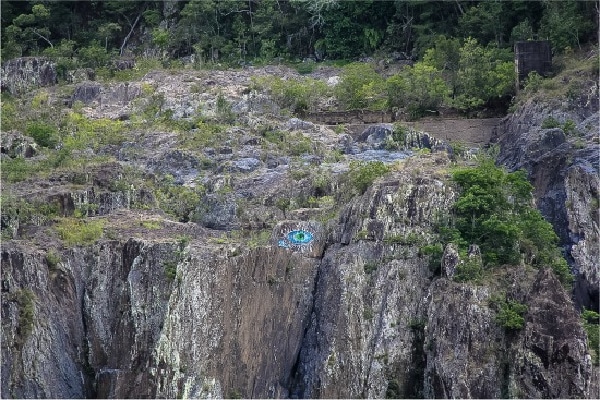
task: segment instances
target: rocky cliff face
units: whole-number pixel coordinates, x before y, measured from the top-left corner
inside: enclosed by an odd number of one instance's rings
[[[412,132],[405,139],[409,146],[433,148],[418,157],[403,149],[391,151],[382,146],[392,136],[389,125],[367,128],[360,135],[338,134],[327,127],[296,119],[268,117],[277,107],[270,98],[245,93],[251,71],[231,72],[232,81],[222,90],[241,124],[220,131],[213,141],[200,124],[181,133],[152,127],[145,131],[129,131],[126,142],[81,151],[114,158],[73,171],[56,170],[44,178],[9,183],[10,196],[57,207],[56,214],[32,217],[20,202],[2,217],[3,237],[1,260],[2,320],[2,397],[102,398],[341,397],[405,398],[424,397],[597,397],[585,334],[570,297],[551,272],[517,265],[500,271],[477,283],[453,282],[451,270],[461,261],[458,253],[447,249],[442,266],[431,262],[422,247],[437,241],[433,226],[458,196],[448,172],[453,165],[443,145],[428,135]],[[149,103],[172,91],[153,113],[171,110],[180,122],[202,102],[208,119],[218,113],[213,87],[227,83],[227,72],[148,75],[140,82],[107,85],[87,82],[74,86],[69,103],[83,102],[82,113],[91,118],[134,119]],[[561,238],[581,232],[570,253],[582,272],[594,259],[592,244],[599,220],[586,218],[593,201],[594,175],[583,161],[564,171],[564,184],[545,174],[537,160],[531,167],[540,173],[538,197],[543,210],[553,210],[556,198],[571,200],[575,211],[565,217],[570,227]],[[394,167],[362,194],[353,195],[344,173],[355,160],[380,160]],[[54,226],[78,213],[77,227],[103,222],[102,238],[70,246]],[[45,153],[17,132],[2,144],[4,160],[44,157]],[[500,301],[513,300],[526,306],[523,329],[507,330],[497,322]],[[538,149],[540,157],[548,153],[538,142],[510,159],[503,147],[504,163],[515,167]],[[192,208],[168,216],[164,211],[172,196],[183,204],[192,195]],[[560,146],[569,141],[552,129],[548,141]],[[562,186],[578,189],[567,193]]]
[[[492,284],[476,288],[442,279],[438,280],[428,289],[430,298],[426,328],[425,350],[426,358],[424,395],[428,398],[582,398],[590,395],[592,374],[592,366],[587,352],[586,335],[578,323],[579,318],[568,295],[554,276],[547,270],[540,270],[537,274],[532,271],[513,270],[500,277],[511,283],[509,297],[522,301],[528,308],[524,330],[518,332],[504,330],[495,323],[495,313],[492,306]]]
[[[315,234],[313,250],[272,245],[247,248],[234,241],[210,239],[206,231],[196,231],[190,242],[158,239],[102,240],[95,245],[64,251],[58,264],[49,262],[46,251],[16,241],[2,245],[3,329],[3,395],[22,397],[262,397],[497,397],[507,394],[524,397],[589,397],[591,367],[585,337],[568,295],[549,271],[528,272],[519,267],[504,278],[513,283],[511,296],[528,305],[526,328],[515,335],[505,331],[494,321],[495,313],[490,298],[494,283],[475,287],[432,275],[427,258],[419,255],[419,246],[428,241],[435,211],[451,205],[455,191],[424,167],[422,177],[398,173],[372,187],[362,197],[356,198],[324,232]],[[320,232],[317,225],[291,221],[274,229],[273,240],[294,227]],[[22,294],[31,289],[33,314],[28,316]]]
[[[40,87],[51,86],[57,84],[57,75],[55,63],[43,57],[25,57],[11,60],[2,65],[2,76],[1,81],[2,90],[6,90],[12,94],[22,94],[30,90]]]
[[[577,95],[566,99],[531,99],[504,120],[497,139],[500,146],[498,162],[513,170],[522,168],[527,171],[534,186],[537,205],[541,212],[553,225],[568,255],[577,279],[574,295],[578,305],[598,310],[599,301],[598,260],[600,256],[597,244],[600,240],[599,211],[600,164],[598,138],[600,116],[599,112],[598,81],[589,80]],[[555,119],[557,127],[549,128],[548,120]]]

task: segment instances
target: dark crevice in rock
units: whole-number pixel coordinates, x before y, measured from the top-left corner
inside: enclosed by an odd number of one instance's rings
[[[307,388],[306,375],[307,374],[306,367],[302,359],[302,354],[309,341],[309,334],[312,327],[313,320],[316,324],[315,328],[318,330],[319,319],[314,317],[318,314],[316,302],[320,279],[321,279],[321,265],[317,270],[311,295],[312,297],[312,302],[309,314],[310,318],[310,321],[304,328],[300,347],[294,364],[290,373],[290,384],[288,390],[290,398],[305,398]]]
[[[89,334],[85,303],[86,291],[84,287],[81,302],[81,320],[83,332],[81,355],[82,357],[82,373],[84,381],[84,387],[86,398],[97,398],[97,391],[96,372],[90,363]]]
[[[402,398],[413,399],[425,398],[423,396],[424,375],[427,362],[427,354],[424,347],[425,341],[424,322],[418,321],[411,327],[414,336],[411,345],[411,363],[412,367],[409,372],[403,390]]]

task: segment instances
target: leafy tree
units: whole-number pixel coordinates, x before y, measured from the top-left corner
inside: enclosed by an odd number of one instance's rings
[[[448,89],[440,71],[425,63],[420,62],[410,66],[406,67],[399,73],[387,79],[388,97],[388,106],[393,107],[406,107],[413,116],[417,117],[421,115],[427,110],[433,110],[439,107],[442,103],[447,95]]]
[[[161,53],[161,58],[163,58],[169,42],[169,32],[165,29],[157,28],[152,31],[152,41],[159,49]]]
[[[448,38],[440,34],[435,40],[432,47],[426,51],[423,60],[424,63],[431,66],[440,72],[449,89],[449,95],[453,97],[456,93],[458,82],[458,73],[460,57],[460,41],[455,38]]]
[[[385,81],[374,69],[370,64],[358,63],[353,63],[344,67],[340,81],[334,90],[335,94],[341,105],[347,109],[363,109],[380,110],[386,107],[385,85]]]
[[[519,41],[530,40],[534,38],[534,33],[533,28],[529,20],[530,19],[526,19],[522,21],[514,27],[511,33],[511,42]]]
[[[487,102],[511,94],[514,90],[514,66],[509,52],[494,48],[482,48],[474,38],[467,38],[459,53],[459,68],[457,74],[457,84],[453,103],[457,108],[465,110],[473,109],[483,105]]]
[[[131,39],[154,31],[155,43],[167,57],[179,57],[196,53],[198,60],[221,61],[239,61],[259,57],[264,60],[276,57],[295,59],[314,54],[319,58],[350,59],[374,54],[378,51],[403,53],[405,57],[413,59],[424,56],[428,49],[439,48],[439,36],[462,38],[470,36],[483,46],[493,45],[504,48],[516,40],[528,39],[537,34],[551,40],[556,51],[597,40],[596,4],[592,2],[561,1],[527,2],[520,1],[436,2],[395,0],[389,1],[295,0],[251,0],[245,1],[193,0],[177,3],[168,11],[165,2],[133,1],[119,1],[43,2],[33,0],[17,2],[7,1],[2,2],[2,59],[40,54],[63,40],[75,42],[74,52],[97,45],[103,47],[106,53],[123,55]],[[489,99],[464,91],[456,94],[460,105],[471,107]],[[457,69],[427,63],[440,70],[453,91],[457,87],[448,75]],[[164,36],[159,27],[168,32],[167,45]],[[148,49],[140,45],[140,51]]]
[[[541,21],[540,32],[540,36],[550,40],[553,50],[557,52],[563,52],[566,48],[580,47],[580,40],[590,33],[593,28],[593,23],[588,19],[583,16],[579,3],[573,0],[557,1],[558,2],[550,1],[543,2],[545,7]]]
[[[3,44],[3,57],[9,57],[19,56],[28,51],[32,51],[37,54],[41,49],[38,45],[38,41],[43,41],[46,45],[53,46],[50,40],[50,31],[48,27],[48,21],[50,13],[44,4],[36,4],[32,6],[31,13],[26,14],[24,13],[17,16],[12,20],[12,24],[5,31],[6,35],[5,40],[8,44]]]
[[[93,41],[90,46],[84,47],[79,49],[78,53],[78,57],[80,61],[82,66],[92,68],[99,68],[107,65],[110,59],[111,55],[110,53],[106,51],[106,48],[100,45],[98,41]]]
[[[116,33],[121,31],[121,27],[119,24],[112,22],[108,22],[101,25],[98,29],[98,33],[101,38],[104,38],[105,47],[105,51],[108,51],[108,41],[114,37]]]
[[[505,40],[504,36],[505,26],[511,22],[506,20],[507,17],[505,7],[506,2],[502,2],[495,0],[480,2],[476,5],[469,7],[465,13],[461,17],[458,24],[458,28],[464,37],[473,37],[477,38],[479,42],[486,44],[490,42],[496,42],[499,46],[503,44]]]
[[[328,56],[335,59],[350,59],[365,54],[370,54],[379,47],[385,36],[385,16],[388,11],[385,3],[370,0],[362,1],[333,1],[327,0],[315,1],[311,0],[307,2],[310,10],[318,11],[313,17],[316,23],[321,29],[323,36],[322,47]]]
[[[453,179],[460,185],[461,193],[453,207],[453,226],[444,228],[445,235],[441,230],[440,235],[444,241],[458,243],[465,251],[467,244],[474,243],[479,245],[482,251],[483,260],[488,266],[519,263],[522,256],[525,262],[532,265],[550,267],[566,286],[572,282],[572,275],[558,245],[558,238],[551,226],[536,209],[531,207],[532,187],[523,171],[509,173],[495,166],[491,160],[483,160],[478,167],[461,169],[453,172]]]

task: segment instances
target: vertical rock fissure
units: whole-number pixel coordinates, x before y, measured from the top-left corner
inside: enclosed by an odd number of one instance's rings
[[[97,398],[96,381],[96,374],[94,369],[90,363],[89,335],[88,330],[88,324],[86,320],[86,309],[85,304],[86,290],[84,287],[81,299],[81,317],[83,334],[82,339],[82,371],[84,387],[84,391],[86,398]]]
[[[413,335],[413,340],[411,344],[411,363],[413,367],[410,369],[404,389],[403,398],[423,398],[423,394],[424,376],[427,363],[426,352],[424,348],[425,342],[425,337],[424,324],[423,320],[419,320],[418,323],[413,324],[411,328]]]
[[[307,344],[309,332],[312,326],[311,323],[313,319],[318,326],[320,319],[312,317],[318,313],[316,305],[316,300],[321,274],[320,264],[317,270],[311,295],[311,307],[308,316],[310,320],[304,328],[301,343],[296,358],[296,360],[290,372],[290,384],[288,391],[290,394],[290,398],[304,398],[304,394],[306,389],[305,380],[305,368],[302,364],[302,352]],[[324,255],[327,248],[327,244],[323,253]]]
[[[368,383],[363,386],[362,398],[369,398],[368,388],[369,390],[368,384],[371,373],[371,369],[373,365],[373,359],[376,349],[376,345],[378,341],[382,335],[384,324],[384,313],[387,304],[388,294],[391,290],[391,283],[388,281],[386,284],[385,290],[383,290],[383,297],[381,302],[381,306],[378,314],[378,318],[377,327],[373,333],[373,337],[370,344],[369,360],[368,365],[368,369],[365,378],[365,382]]]

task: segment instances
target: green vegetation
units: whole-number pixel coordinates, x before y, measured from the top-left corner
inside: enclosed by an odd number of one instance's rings
[[[155,194],[160,208],[170,215],[177,218],[180,222],[197,221],[197,208],[201,201],[202,196],[205,194],[205,188],[199,185],[194,188],[175,184],[171,175],[165,175],[156,188]]]
[[[390,168],[380,161],[366,162],[352,161],[350,164],[350,169],[347,176],[350,184],[359,194],[365,193],[369,186],[378,178],[384,175],[390,171]]]
[[[541,129],[550,129],[559,128],[563,130],[566,135],[574,135],[578,133],[576,127],[575,121],[568,119],[562,124],[557,120],[553,117],[548,117],[542,121]]]
[[[326,83],[322,81],[306,77],[285,80],[275,76],[266,76],[262,77],[252,77],[252,83],[251,87],[253,90],[266,91],[271,95],[280,108],[289,110],[293,113],[300,114],[314,110],[319,101],[329,95],[329,89]]]
[[[435,273],[441,266],[442,257],[444,252],[444,249],[441,243],[433,243],[435,244],[430,244],[422,246],[419,250],[420,250],[419,254],[422,256],[429,256],[429,268]]]
[[[17,331],[16,344],[17,348],[21,348],[24,344],[31,333],[33,329],[35,314],[35,303],[36,297],[31,289],[20,289],[14,294],[14,298],[19,307],[19,319]]]
[[[549,117],[545,119],[542,122],[541,128],[544,129],[549,129],[560,128],[561,126],[560,122],[554,118],[553,117]]]
[[[335,88],[334,93],[339,103],[346,109],[393,110],[399,108],[405,109],[412,118],[418,118],[445,105],[464,111],[472,110],[487,104],[507,103],[514,92],[514,82],[515,78],[513,55],[510,50],[491,46],[485,47],[479,44],[477,40],[469,37],[461,46],[459,40],[439,36],[433,42],[433,47],[427,51],[422,61],[406,67],[386,80],[376,72],[372,65],[363,63],[353,63],[344,67],[340,82]]]
[[[581,315],[583,326],[586,332],[588,341],[588,346],[592,359],[593,364],[597,366],[600,365],[600,314],[594,311],[585,309]]]
[[[389,235],[384,238],[384,242],[389,243],[407,245],[415,245],[421,243],[423,240],[420,235],[414,232],[411,232],[407,234]]]
[[[2,160],[2,180],[6,182],[18,182],[22,181],[35,174],[40,170],[39,164],[35,162],[30,161],[23,158],[7,159]]]
[[[509,173],[493,165],[492,160],[485,160],[478,167],[469,169],[460,169],[454,172],[453,179],[461,188],[461,193],[454,206],[455,226],[464,242],[480,244],[485,264],[498,265],[508,263],[518,263],[520,259],[520,249],[524,252],[526,259],[535,265],[547,264],[554,266],[562,258],[557,247],[558,239],[550,224],[545,221],[539,212],[530,206],[532,186],[528,182],[524,171]]]
[[[45,147],[52,148],[56,146],[58,137],[58,132],[55,126],[44,122],[38,121],[32,121],[26,125],[25,134],[32,137],[38,145]]]
[[[473,258],[469,258],[466,254],[461,254],[463,262],[456,267],[455,274],[453,279],[458,282],[465,282],[469,281],[474,282],[478,282],[481,278],[483,274],[483,269],[481,261]]]
[[[61,257],[59,253],[56,252],[56,250],[52,249],[47,252],[45,257],[47,265],[50,270],[56,269],[56,268],[61,261]]]
[[[165,275],[168,281],[170,282],[174,281],[177,275],[177,263],[175,262],[165,262],[164,267]]]
[[[435,110],[442,104],[449,94],[449,89],[443,78],[442,71],[437,69],[433,66],[420,62],[411,67],[406,67],[399,73],[387,79],[388,102],[387,107],[392,108],[399,107],[406,108],[412,118],[417,118],[423,115],[427,110]]]
[[[61,238],[65,244],[70,246],[91,244],[97,241],[102,237],[105,221],[101,219],[93,220],[82,220],[71,218],[61,218],[57,223],[55,228]]]
[[[162,225],[161,221],[157,220],[143,220],[145,221],[141,221],[140,224],[143,228],[150,230],[156,230],[161,228],[163,226]]]
[[[573,277],[558,245],[559,240],[552,227],[531,204],[532,190],[524,171],[508,172],[495,166],[492,160],[487,158],[482,160],[477,167],[456,169],[452,174],[453,180],[459,185],[460,193],[449,215],[438,219],[435,225],[440,241],[421,248],[421,255],[429,255],[434,269],[442,256],[444,246],[448,243],[457,244],[463,263],[456,268],[455,281],[477,281],[485,275],[487,270],[509,264],[513,265],[523,263],[537,267],[550,267],[564,285],[571,285]],[[483,264],[467,257],[467,249],[470,244],[478,244],[481,250]]]
[[[365,273],[365,274],[370,275],[377,270],[380,264],[377,262],[372,261],[368,262],[363,265],[363,269]]]
[[[281,197],[283,198],[278,198],[275,202],[275,206],[283,212],[284,218],[288,218],[286,216],[286,212],[290,207],[290,199],[286,197]]]
[[[523,329],[525,322],[524,315],[527,311],[527,306],[511,299],[497,302],[500,308],[496,317],[496,322],[506,330],[511,331]]]
[[[208,0],[193,0],[164,6],[164,1],[94,2],[73,6],[66,2],[41,3],[33,1],[5,2],[3,9],[2,41],[2,58],[6,60],[18,56],[43,55],[55,60],[60,78],[66,80],[68,71],[83,67],[95,68],[99,79],[126,80],[137,79],[153,68],[183,68],[181,57],[186,57],[193,68],[217,68],[238,67],[251,61],[258,65],[284,61],[294,66],[302,74],[312,73],[319,65],[311,60],[299,61],[310,55],[337,65],[347,64],[334,94],[341,106],[348,109],[391,110],[403,108],[415,119],[444,105],[467,111],[486,106],[507,105],[514,92],[514,74],[512,48],[515,41],[535,38],[550,38],[556,55],[571,53],[573,49],[596,40],[595,10],[590,2],[468,2],[460,5],[425,2],[396,2],[394,8],[378,1],[304,0],[283,1],[267,0],[244,2]],[[324,82],[309,78],[284,80],[267,76],[255,84],[269,90],[280,106],[300,115],[313,110],[318,100],[332,94]],[[416,62],[386,80],[379,73],[380,66],[347,62],[365,56],[393,53]],[[162,110],[161,94],[156,94],[143,116],[152,121],[160,114],[164,118],[161,122],[187,132],[194,126],[187,121],[172,121],[167,110]],[[53,147],[55,136],[51,127],[36,126],[31,133],[44,146]],[[133,50],[136,64],[133,69],[119,71],[113,59]],[[229,122],[234,118],[230,107],[222,97],[218,105],[218,120]],[[529,90],[536,90],[545,84],[541,77],[531,75],[526,85]],[[15,125],[4,122],[4,112],[11,119],[10,106],[3,110],[3,129],[9,129]],[[131,49],[126,45],[134,41],[143,44]],[[572,86],[570,93],[577,93],[577,88],[570,84],[557,87]],[[168,8],[173,14],[162,15]]]
[[[30,200],[15,197],[5,193],[0,196],[0,201],[2,213],[2,237],[8,239],[13,238],[16,232],[12,232],[13,226],[9,221],[14,221],[18,220],[21,226],[31,223],[34,221],[39,224],[44,224],[54,217],[58,215],[59,207],[57,203],[42,202],[34,199]],[[4,160],[2,166],[4,170]]]
[[[343,107],[347,109],[367,109],[375,111],[382,110],[386,107],[386,96],[385,81],[375,70],[370,64],[360,63],[353,63],[345,66],[339,82],[335,87],[335,96]]]
[[[265,140],[266,143],[263,143],[263,148],[275,148],[284,153],[293,156],[299,156],[305,154],[311,154],[322,151],[318,143],[313,143],[310,138],[299,132],[285,132],[273,129],[270,127],[262,127],[258,132]],[[296,177],[293,178],[297,180]]]

